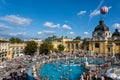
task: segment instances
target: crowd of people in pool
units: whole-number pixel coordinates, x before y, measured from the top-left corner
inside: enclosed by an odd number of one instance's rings
[[[96,71],[94,71],[86,72],[85,75],[81,75],[83,76],[81,80],[115,80],[111,78],[106,76],[105,73],[107,70],[107,69],[111,68],[112,62],[111,64],[113,57],[112,59],[112,55],[107,56],[107,58],[104,54],[98,55],[97,54],[92,57],[94,58],[98,58],[96,59],[100,58],[98,59],[103,59],[107,61],[111,61],[110,62],[106,62],[106,63],[101,65],[97,65],[98,67],[97,66]],[[70,57],[74,57],[72,58],[79,57],[84,57],[82,56],[90,57],[90,55],[86,53],[79,53],[75,54],[71,53],[72,54],[68,53],[66,54],[57,54],[59,55],[55,54],[46,56],[43,56],[41,60],[44,60],[48,62],[54,60],[54,59],[58,59],[61,58],[59,59],[66,58],[67,60],[67,56],[69,58]],[[103,72],[100,71],[103,70]],[[52,60],[51,58],[52,56]],[[66,80],[68,80],[67,78]]]
[[[9,60],[7,60],[3,63],[7,65],[3,68],[0,68],[0,80],[27,80],[28,76],[26,72],[29,67],[31,66],[30,61],[32,60],[32,56],[31,59],[27,60],[29,59],[27,58],[20,57],[15,59]],[[51,61],[51,59],[51,57],[53,61],[53,59],[64,58],[69,57],[73,57],[75,58],[76,56],[79,57],[87,56],[88,57],[91,55],[86,53],[82,53],[78,52],[80,53],[74,53],[76,54],[72,53],[60,54],[60,53],[41,56],[42,57],[37,57],[38,61],[36,62],[40,62],[43,63],[45,61]],[[90,73],[92,72],[86,72],[84,76],[83,74],[81,77],[81,80],[99,80],[97,79],[102,80],[113,80],[110,78],[108,78],[104,75],[102,73],[100,77],[98,77],[97,69],[98,70],[97,68],[96,71],[97,72],[92,73],[94,72]],[[97,58],[106,59],[105,55],[94,55],[93,58]],[[111,60],[111,56],[108,56],[107,59]],[[103,65],[109,67],[109,65],[107,64]]]

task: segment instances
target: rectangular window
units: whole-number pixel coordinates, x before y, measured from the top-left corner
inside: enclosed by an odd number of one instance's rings
[[[74,49],[74,44],[72,44],[72,49]]]
[[[68,43],[68,47],[70,50],[70,43]]]
[[[78,44],[76,44],[76,49],[78,49]]]

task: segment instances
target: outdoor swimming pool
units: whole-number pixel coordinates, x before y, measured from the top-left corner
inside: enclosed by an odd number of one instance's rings
[[[82,75],[85,69],[84,68],[84,62],[86,62],[86,58],[77,58],[75,59],[71,59],[63,60],[59,60],[52,62],[47,63],[43,65],[39,71],[40,74],[43,78],[48,79],[49,77],[49,80],[60,80],[61,77],[62,79],[63,80],[64,80],[68,78],[70,80],[80,80],[81,73]],[[91,59],[87,59],[87,61],[91,64],[100,64],[104,63],[104,60],[97,60],[99,59],[95,60],[90,58]]]

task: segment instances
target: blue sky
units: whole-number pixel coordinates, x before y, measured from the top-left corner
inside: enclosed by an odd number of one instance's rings
[[[105,15],[104,16],[104,21],[105,23],[113,34],[115,27],[120,28],[120,0],[0,0],[0,37],[8,38],[12,36],[17,37],[24,39],[37,38],[43,39],[49,36],[55,35],[59,37],[63,35],[64,36],[72,37],[73,38],[76,36],[80,36],[83,38],[87,37],[91,37],[95,27],[99,24],[100,16],[99,9],[104,6],[106,6],[109,8],[109,12]]]

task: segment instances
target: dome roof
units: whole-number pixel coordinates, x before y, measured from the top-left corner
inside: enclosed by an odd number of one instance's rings
[[[117,28],[116,30],[115,28],[115,31],[112,35],[112,37],[120,37],[120,33]]]
[[[96,26],[94,30],[94,32],[99,31],[109,31],[109,28],[105,25],[103,20],[100,20],[99,23],[100,24]]]

